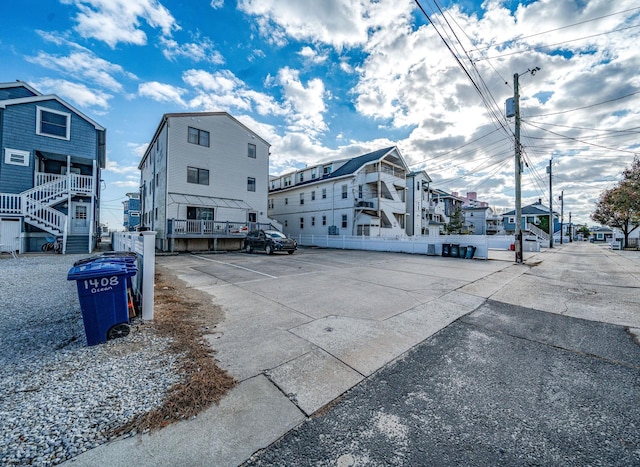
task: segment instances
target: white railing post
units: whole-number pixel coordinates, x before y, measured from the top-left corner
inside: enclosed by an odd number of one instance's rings
[[[145,231],[140,233],[143,240],[143,264],[142,271],[143,275],[142,282],[142,320],[154,320],[154,306],[155,302],[154,297],[155,256],[155,241],[156,231]]]

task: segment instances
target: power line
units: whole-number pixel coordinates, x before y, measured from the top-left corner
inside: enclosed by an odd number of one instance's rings
[[[579,41],[596,37],[613,33],[627,30],[640,27],[640,25],[635,25],[606,32],[591,35],[547,45],[532,47],[523,50],[510,52],[489,57],[481,58],[474,60],[477,61],[482,61],[497,58],[520,54],[532,51],[540,51],[548,48],[573,42]]]
[[[472,50],[472,52],[485,50],[496,47],[497,48],[504,45],[513,43],[524,40],[529,38],[554,32],[573,27],[602,19],[636,10],[640,9],[639,7],[629,9],[605,15],[571,24],[557,28],[533,34],[526,36],[518,37],[501,43],[479,48]]]
[[[571,112],[579,110],[582,110],[595,107],[601,105],[619,100],[625,99],[635,95],[640,94],[640,90],[632,93],[621,96],[611,99],[597,103],[586,106],[566,110],[552,113],[531,115],[528,116],[529,118],[534,117],[544,117],[562,114]]]

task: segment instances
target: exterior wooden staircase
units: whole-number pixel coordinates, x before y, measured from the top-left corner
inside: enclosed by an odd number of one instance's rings
[[[67,246],[69,227],[69,216],[53,208],[55,205],[67,200],[70,196],[79,195],[91,196],[93,192],[93,177],[75,174],[62,175],[37,172],[35,176],[35,187],[18,194],[0,193],[0,214],[11,214],[23,216],[24,221],[36,227],[57,237],[63,236],[63,253],[67,252]]]

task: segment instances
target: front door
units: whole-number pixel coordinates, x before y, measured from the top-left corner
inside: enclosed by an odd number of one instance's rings
[[[89,234],[89,212],[88,212],[90,205],[85,203],[71,202],[71,234],[78,235]]]

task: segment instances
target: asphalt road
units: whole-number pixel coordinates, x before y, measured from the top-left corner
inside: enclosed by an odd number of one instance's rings
[[[615,465],[640,465],[640,349],[624,327],[557,315],[488,300],[482,307],[439,332],[398,361],[373,375],[324,412],[295,429],[264,451],[254,456],[246,465]]]

